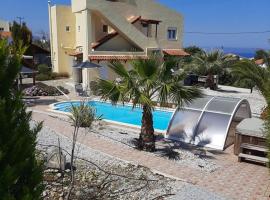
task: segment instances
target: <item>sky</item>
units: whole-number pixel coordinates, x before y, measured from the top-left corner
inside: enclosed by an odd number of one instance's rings
[[[212,48],[219,47],[256,48],[265,48],[270,49],[270,33],[258,34],[221,35],[197,34],[192,34],[187,32],[216,32],[220,33],[237,32],[253,32],[270,31],[270,0],[156,0],[159,2],[181,13],[184,17],[184,46],[196,45],[202,47],[208,47]],[[1,3],[0,12],[0,19],[8,20],[11,21],[16,20],[16,17],[23,17],[32,30],[34,34],[38,34],[42,30],[48,32],[48,15],[47,0],[9,0]],[[70,4],[70,0],[51,0],[55,4]]]

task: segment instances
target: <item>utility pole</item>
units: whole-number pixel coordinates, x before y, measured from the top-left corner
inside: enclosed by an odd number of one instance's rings
[[[19,18],[19,22],[21,26],[22,24],[22,19],[23,21],[24,17],[19,17],[21,16],[17,17],[18,20]]]

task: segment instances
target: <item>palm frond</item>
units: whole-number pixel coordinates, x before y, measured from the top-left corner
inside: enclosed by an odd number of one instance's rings
[[[117,61],[114,61],[112,62],[108,65],[109,67],[110,68],[118,75],[121,77],[128,78],[129,76],[129,74],[125,67],[121,62]]]
[[[203,96],[202,91],[195,87],[186,87],[181,84],[174,84],[170,89],[169,95],[172,102],[177,103],[178,106],[181,107],[182,107],[184,103],[191,103],[194,99],[199,98]]]
[[[114,104],[115,104],[119,101],[123,101],[124,97],[123,98],[123,93],[120,92],[122,92],[120,88],[122,86],[117,85],[116,83],[112,81],[104,80],[100,79],[98,82],[98,94],[102,96],[101,98],[105,100],[109,100]]]
[[[264,96],[266,96],[267,89],[266,88],[269,83],[270,85],[270,73],[268,70],[257,65],[252,61],[248,60],[243,60],[238,62],[233,66],[232,70],[232,74],[233,74],[240,79],[250,80],[251,81],[255,83],[255,84]]]

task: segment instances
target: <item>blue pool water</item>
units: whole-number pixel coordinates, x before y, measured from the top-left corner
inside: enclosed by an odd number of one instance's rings
[[[139,108],[132,109],[132,107],[127,105],[124,106],[120,105],[114,106],[108,103],[101,102],[97,101],[91,101],[87,103],[95,108],[98,116],[102,115],[102,118],[108,120],[124,123],[134,125],[141,126],[142,110],[143,109]],[[167,130],[168,125],[170,120],[173,113],[168,111],[164,111],[156,110],[153,112],[154,128],[156,129],[163,130]],[[55,110],[66,112],[70,111],[71,104],[75,105],[79,105],[81,103],[79,102],[63,102],[65,103],[61,103],[55,104]]]

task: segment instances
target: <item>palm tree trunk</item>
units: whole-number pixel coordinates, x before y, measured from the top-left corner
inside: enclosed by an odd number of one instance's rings
[[[155,139],[153,123],[153,117],[152,112],[150,107],[146,105],[143,105],[143,110],[142,123],[141,132],[139,140],[139,145],[138,145],[141,150],[145,150],[151,152],[155,151]]]
[[[205,88],[210,88],[212,90],[216,90],[216,88],[217,90],[216,85],[214,81],[214,75],[212,73],[208,73],[208,74],[206,79]]]

